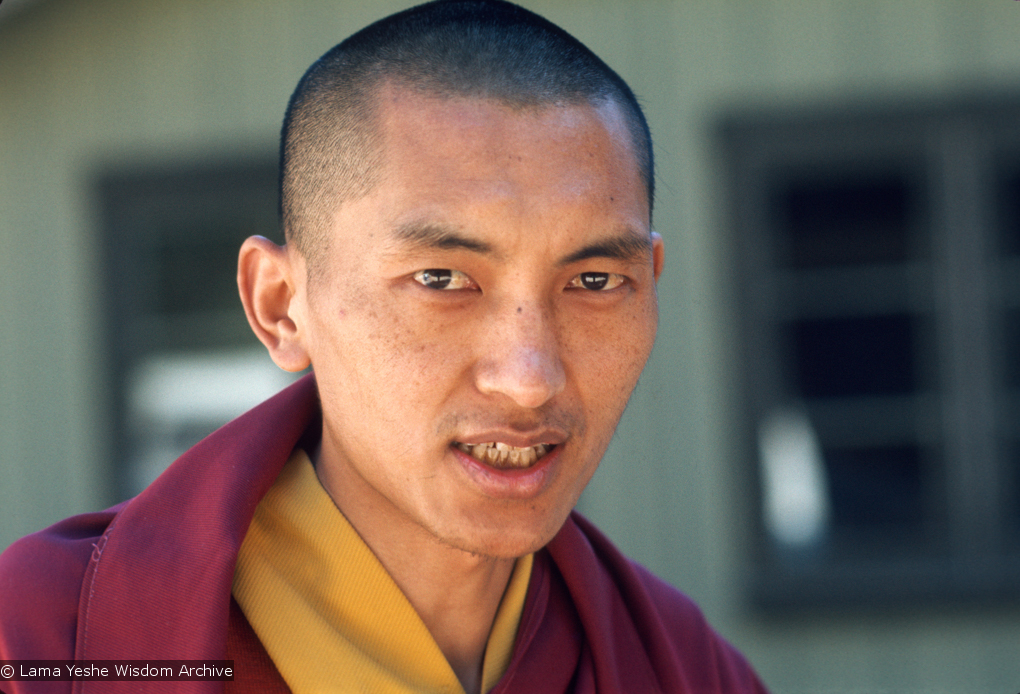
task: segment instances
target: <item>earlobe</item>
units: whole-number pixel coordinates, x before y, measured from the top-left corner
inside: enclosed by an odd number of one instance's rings
[[[237,279],[239,292],[248,322],[258,338],[267,348],[272,359],[281,368],[288,371],[300,371],[308,367],[310,360],[304,344],[299,306],[299,275],[295,271],[294,260],[285,247],[279,246],[263,237],[254,236],[245,240],[239,253]]]

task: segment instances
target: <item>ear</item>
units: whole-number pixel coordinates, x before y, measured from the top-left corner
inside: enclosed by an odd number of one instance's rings
[[[661,235],[656,232],[652,232],[653,273],[656,282],[658,281],[664,267],[664,243]]]
[[[237,280],[240,295],[249,324],[261,342],[266,346],[273,361],[284,370],[296,372],[309,367],[310,359],[303,343],[301,324],[300,298],[303,287],[304,267],[299,255],[290,253],[286,247],[279,246],[263,237],[254,236],[245,240],[239,254]]]

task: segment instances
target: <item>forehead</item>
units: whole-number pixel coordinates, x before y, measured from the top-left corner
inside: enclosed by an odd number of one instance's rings
[[[391,193],[400,195],[402,203],[465,206],[503,203],[521,213],[547,206],[587,204],[591,209],[640,218],[626,220],[627,224],[648,228],[647,194],[622,110],[614,101],[515,108],[493,99],[465,97],[439,97],[388,84],[380,90],[377,113],[377,130],[381,152],[381,185]]]

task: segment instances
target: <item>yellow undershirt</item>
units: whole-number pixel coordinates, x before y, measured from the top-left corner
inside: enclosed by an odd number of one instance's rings
[[[233,585],[233,594],[273,662],[294,694],[329,692],[417,693],[424,692],[465,694],[461,684],[424,623],[380,562],[337,508],[319,482],[307,454],[297,449],[266,496],[260,501],[239,553]],[[517,561],[488,640],[483,663],[483,692],[488,692],[505,672],[510,660],[531,574],[531,554]]]

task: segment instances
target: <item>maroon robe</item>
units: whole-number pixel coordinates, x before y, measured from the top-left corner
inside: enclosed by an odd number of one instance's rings
[[[236,555],[257,506],[297,444],[312,447],[322,423],[314,380],[310,375],[227,425],[189,450],[139,496],[109,510],[70,518],[13,544],[0,558],[0,659],[166,660],[235,658],[237,680],[226,691],[286,691],[278,674],[230,596]],[[536,559],[511,663],[493,693],[617,692],[627,694],[662,692],[699,694],[760,693],[766,691],[740,654],[711,630],[693,602],[620,554],[598,530],[576,512]],[[17,682],[0,680],[0,691],[10,694],[33,692],[222,692],[224,682],[79,681]]]

